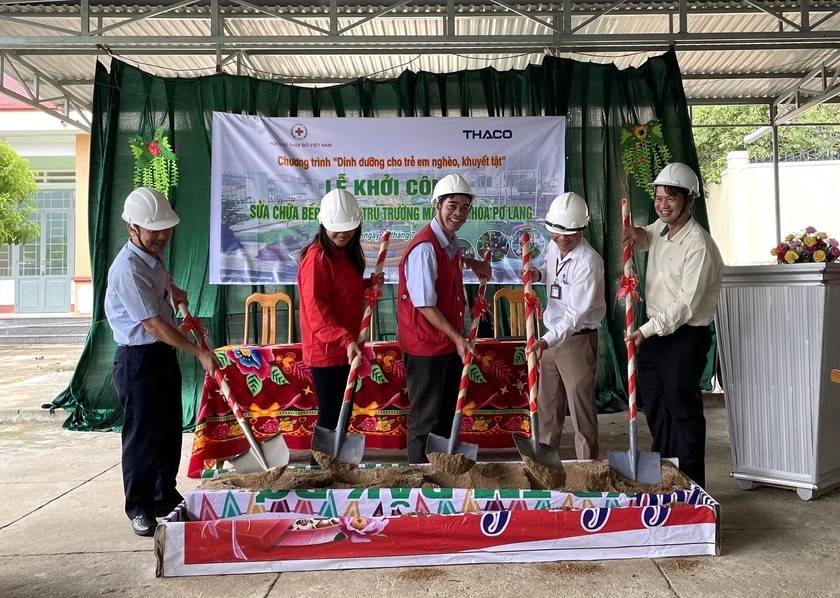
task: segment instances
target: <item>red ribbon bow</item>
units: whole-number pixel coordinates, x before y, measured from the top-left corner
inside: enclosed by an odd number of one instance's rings
[[[371,287],[366,289],[364,295],[367,300],[372,303],[376,301],[380,296],[381,298],[382,292],[380,288],[375,289]]]
[[[535,313],[540,314],[542,309],[541,304],[539,298],[536,294],[526,292],[523,297],[526,305],[532,309]]]
[[[476,297],[475,302],[473,306],[470,310],[470,313],[473,319],[480,319],[486,321],[487,317],[486,315],[489,309],[489,305],[485,298],[480,295]]]
[[[637,290],[638,282],[638,278],[634,275],[630,277],[622,275],[620,279],[620,289],[617,294],[617,299],[620,299],[628,295],[638,301],[643,301]]]
[[[208,338],[207,332],[203,327],[200,319],[191,315],[183,317],[183,322],[178,329],[185,333],[192,331],[198,336],[202,336],[207,343]]]

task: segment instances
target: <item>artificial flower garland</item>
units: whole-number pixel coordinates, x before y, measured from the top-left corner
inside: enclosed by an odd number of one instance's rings
[[[656,176],[672,159],[672,155],[663,138],[660,121],[652,120],[645,124],[625,124],[622,130],[620,143],[622,148],[622,162],[627,173],[633,176],[637,186],[645,190],[653,200],[655,192],[654,188],[650,186]]]
[[[169,199],[170,189],[178,185],[178,177],[177,156],[172,150],[167,137],[163,135],[163,127],[158,127],[150,140],[137,134],[128,141],[135,158],[135,163],[133,180],[135,189],[142,186],[154,188]]]

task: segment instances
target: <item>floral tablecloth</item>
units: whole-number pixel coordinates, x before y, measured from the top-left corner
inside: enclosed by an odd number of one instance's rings
[[[309,449],[317,415],[317,402],[309,368],[303,363],[300,344],[261,346],[230,346],[216,349],[224,374],[259,442],[281,432],[290,449]],[[471,368],[466,407],[461,427],[461,440],[475,443],[484,448],[513,447],[512,432],[530,430],[527,389],[527,367],[523,342],[501,342],[494,339],[480,339],[476,346],[476,355]],[[406,448],[406,424],[409,402],[401,353],[395,342],[367,343],[358,383],[350,427],[351,432],[366,434],[366,448],[399,449]],[[202,470],[214,465],[216,460],[236,455],[247,450],[248,445],[215,380],[206,377],[203,389],[188,472],[190,477],[199,477]]]

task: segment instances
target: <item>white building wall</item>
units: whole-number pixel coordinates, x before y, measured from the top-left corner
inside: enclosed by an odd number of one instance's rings
[[[707,200],[711,232],[720,249],[726,264],[763,263],[776,261],[769,251],[781,240],[776,238],[773,180],[773,165],[769,163],[749,164],[747,152],[731,152],[728,156],[728,164],[720,185],[710,185]],[[837,238],[840,234],[840,201],[836,196],[840,172],[840,161],[792,162],[780,164],[780,190],[781,236],[812,226]]]
[[[15,287],[14,280],[8,279],[2,279],[0,282],[0,305],[14,305],[15,301]]]

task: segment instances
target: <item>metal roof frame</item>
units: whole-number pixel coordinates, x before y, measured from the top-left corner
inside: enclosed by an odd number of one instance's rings
[[[326,74],[316,65],[355,56],[360,64],[381,64],[393,77],[399,72],[395,57],[417,55],[433,65],[435,58],[458,56],[485,67],[503,58],[516,68],[545,54],[631,66],[671,48],[677,51],[690,104],[772,103],[777,124],[786,123],[811,106],[840,97],[840,0],[683,0],[661,1],[622,0],[583,2],[568,0],[535,4],[512,3],[506,0],[480,0],[468,3],[454,0],[321,0],[308,5],[262,0],[155,0],[109,4],[88,0],[49,3],[0,0],[0,68],[25,85],[30,97],[15,98],[84,130],[90,129],[83,111],[89,111],[92,86],[91,71],[69,65],[90,65],[95,57],[153,57],[185,67],[171,70],[197,76],[209,72],[228,72],[317,85],[338,83],[368,75],[370,68],[348,66],[340,75]],[[295,75],[277,76],[276,61],[291,59],[295,62]],[[46,101],[59,109],[46,108]]]

